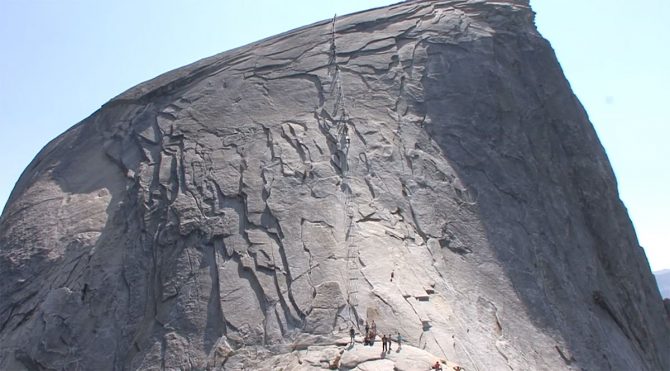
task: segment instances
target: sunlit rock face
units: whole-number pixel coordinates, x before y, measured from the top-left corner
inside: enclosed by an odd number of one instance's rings
[[[527,1],[412,1],[324,21],[196,62],[130,89],[46,146],[20,178],[0,222],[0,369],[316,369],[423,369],[440,359],[469,370],[670,370],[670,322],[618,192],[613,172],[586,114],[571,91],[549,44],[537,33]],[[359,343],[350,348],[345,345],[351,326],[359,333],[374,320],[379,334],[401,334],[405,350],[384,357]]]

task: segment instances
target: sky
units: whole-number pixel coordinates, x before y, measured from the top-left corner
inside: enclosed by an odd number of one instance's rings
[[[43,146],[58,135],[91,114],[106,102],[127,89],[162,73],[211,55],[323,19],[396,2],[385,0],[284,0],[227,1],[127,0],[105,1],[75,0],[0,0],[0,168],[4,170],[0,182],[0,207],[4,205],[18,177]],[[670,74],[670,24],[667,20],[670,4],[667,0],[645,0],[637,2],[618,0],[531,0],[539,30],[550,42],[575,93],[585,107],[613,166],[618,181],[620,196],[626,205],[653,271],[670,268],[670,196],[666,190],[670,181],[670,114],[666,112]]]

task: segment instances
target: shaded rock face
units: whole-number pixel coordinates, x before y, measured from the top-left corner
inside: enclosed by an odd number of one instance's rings
[[[527,2],[423,1],[403,3],[318,23],[185,66],[129,90],[46,146],[20,178],[0,221],[0,369],[230,369],[274,367],[288,369],[331,368],[336,357],[342,369],[413,368],[412,363],[360,353],[343,353],[333,344],[353,326],[360,333],[365,321],[375,321],[379,334],[400,333],[408,347],[429,363],[419,349],[470,370],[534,369],[539,370],[670,369],[670,323],[643,252],[618,195],[612,170],[582,107],[574,97],[547,42],[537,32]]]

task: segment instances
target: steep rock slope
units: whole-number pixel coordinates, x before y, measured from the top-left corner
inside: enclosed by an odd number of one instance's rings
[[[120,95],[45,147],[20,178],[0,221],[0,369],[232,369],[278,367],[331,367],[317,360],[337,355],[333,344],[353,326],[360,332],[365,321],[376,321],[379,333],[400,333],[408,345],[471,370],[670,369],[670,323],[643,252],[618,195],[610,165],[583,110],[567,84],[549,44],[536,31],[528,4],[522,1],[413,1],[324,21],[203,60],[150,80]],[[311,348],[315,363],[293,362]],[[390,367],[389,360],[374,358],[372,367]],[[339,366],[348,370],[359,365],[353,361]]]

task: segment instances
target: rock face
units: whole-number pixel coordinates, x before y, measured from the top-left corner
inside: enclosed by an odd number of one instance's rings
[[[536,31],[527,1],[409,1],[321,22],[196,62],[130,89],[46,146],[20,178],[0,222],[0,369],[313,369],[424,369],[431,356],[474,370],[670,370],[670,321],[618,192],[610,165],[590,123],[566,81],[549,44]],[[357,344],[352,351],[336,341],[374,319],[380,334],[401,333],[408,350],[386,358]]]

